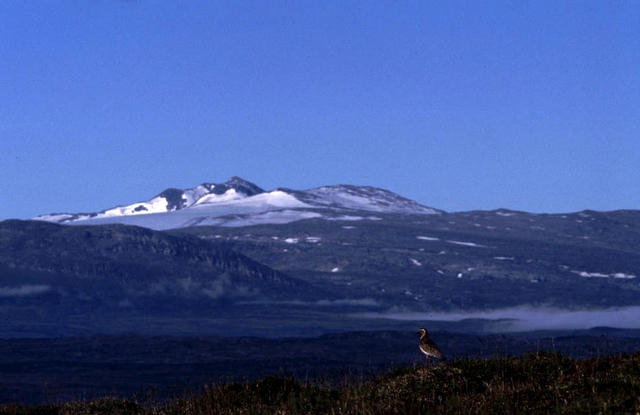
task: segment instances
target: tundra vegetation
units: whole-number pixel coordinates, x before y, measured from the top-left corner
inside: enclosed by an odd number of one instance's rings
[[[640,407],[640,353],[577,359],[554,353],[533,353],[517,357],[499,357],[484,359],[461,358],[440,364],[399,368],[371,379],[363,380],[346,379],[339,383],[303,382],[283,377],[267,377],[253,382],[220,384],[204,387],[200,393],[163,402],[150,402],[110,398],[105,398],[84,402],[73,402],[35,406],[6,405],[0,408],[0,413],[13,415],[50,414],[114,414],[166,415],[191,414],[409,414],[424,413],[445,414],[602,413],[635,413]]]

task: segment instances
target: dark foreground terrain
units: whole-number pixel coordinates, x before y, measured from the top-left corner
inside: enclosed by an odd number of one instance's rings
[[[405,367],[365,381],[348,380],[339,385],[313,382],[302,382],[286,377],[267,377],[253,382],[231,383],[206,388],[200,394],[176,399],[164,404],[146,405],[138,401],[107,398],[86,402],[74,402],[36,407],[4,406],[0,410],[4,414],[217,414],[407,414],[430,413],[438,414],[589,413],[635,413],[640,407],[640,353],[577,360],[560,354],[546,353],[533,353],[522,357],[503,357],[480,359],[461,358],[437,365]]]
[[[270,376],[293,378],[297,380],[339,385],[346,379],[365,380],[398,367],[422,365],[424,359],[417,349],[417,334],[412,331],[379,331],[328,334],[313,338],[193,337],[104,336],[81,338],[0,340],[0,404],[36,404],[57,403],[78,400],[85,401],[107,396],[157,403],[201,392],[203,385],[253,381]],[[544,351],[560,352],[568,356],[586,358],[640,351],[640,338],[636,330],[619,330],[603,328],[579,332],[559,332],[508,334],[468,334],[434,331],[431,336],[451,359],[513,356]]]

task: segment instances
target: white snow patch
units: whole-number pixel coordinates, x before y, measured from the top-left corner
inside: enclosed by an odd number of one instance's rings
[[[357,227],[353,226],[342,226],[342,229],[351,230],[351,229],[355,229]]]
[[[215,204],[231,206],[254,207],[301,208],[306,208],[311,206],[299,200],[292,195],[281,190],[277,190],[270,192],[261,193],[250,197],[246,197],[241,193],[236,193],[234,189],[229,189],[224,195],[230,194],[225,200],[216,200]],[[207,205],[212,204],[203,202],[193,208],[203,208]],[[241,197],[237,197],[236,195],[242,195]]]
[[[412,263],[417,266],[422,266],[422,263],[419,261],[413,258],[409,258]]]
[[[581,276],[581,277],[592,278],[609,278],[609,274],[606,274],[594,272],[576,271],[571,271],[573,272]]]
[[[416,238],[420,240],[431,241],[436,241],[440,240],[440,238],[428,236],[416,236]]]
[[[516,214],[512,212],[504,212],[498,211],[497,210],[496,215],[508,217],[509,216],[513,216]]]
[[[69,214],[46,214],[44,215],[40,215],[34,218],[34,220],[35,220],[58,223],[58,222],[62,222],[68,219],[73,218],[73,215]]]
[[[306,242],[311,243],[316,243],[320,242],[322,238],[320,237],[307,237],[305,238]]]
[[[614,278],[625,279],[632,279],[636,278],[636,276],[632,274],[620,273],[614,273],[613,276]]]
[[[205,195],[211,191],[202,185],[199,185],[194,188],[188,189],[184,191],[182,195],[182,199],[184,202],[184,206],[187,207],[191,206],[194,204]]]
[[[22,285],[18,286],[10,286],[0,287],[0,297],[23,297],[37,295],[42,294],[51,290],[51,287],[48,285]]]
[[[333,221],[355,221],[370,220],[375,221],[382,220],[382,218],[374,216],[368,216],[364,217],[362,216],[344,215],[340,215],[342,216],[331,217],[327,217],[323,218],[326,220]]]
[[[223,203],[241,199],[245,199],[247,197],[245,194],[237,192],[234,188],[228,189],[225,193],[221,194],[210,193],[203,196],[196,201],[194,205],[196,206],[204,204],[210,204]]]
[[[473,242],[468,242],[451,240],[447,240],[446,242],[454,244],[463,246],[476,247],[486,248],[486,246],[484,245],[477,244]]]
[[[512,257],[496,256],[497,257],[493,257],[493,259],[503,261],[512,261],[516,258]]]
[[[339,267],[336,267],[332,268],[331,272],[334,273],[339,272],[340,270],[340,268]]]
[[[299,242],[299,238],[295,238],[291,237],[290,238],[286,238],[284,241],[289,244],[295,244]]]
[[[131,215],[140,215],[145,214],[167,212],[168,200],[163,197],[156,197],[147,202],[140,202],[125,206],[121,206],[110,209],[98,214],[95,218]]]
[[[326,220],[335,221],[357,221],[364,220],[365,218],[361,216],[345,215],[340,215],[342,216],[333,217],[329,217],[325,218]]]
[[[611,273],[607,274],[598,272],[593,272],[579,271],[573,270],[570,272],[577,274],[582,277],[589,278],[608,278],[629,279],[633,279],[637,277],[632,274],[623,273],[619,272]]]

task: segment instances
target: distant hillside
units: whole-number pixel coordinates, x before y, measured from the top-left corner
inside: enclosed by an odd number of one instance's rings
[[[637,317],[617,318],[615,309],[626,307],[637,313],[640,300],[640,210],[586,211],[562,214],[540,214],[502,209],[488,211],[446,212],[421,205],[393,192],[369,186],[335,185],[301,191],[281,188],[269,191],[236,176],[225,183],[205,183],[189,189],[168,189],[151,199],[86,215],[70,214],[43,216],[33,223],[10,221],[0,225],[5,239],[0,239],[0,303],[10,316],[0,328],[0,336],[13,337],[135,333],[147,335],[306,336],[338,331],[393,329],[442,324],[449,331],[513,331],[608,326],[638,328]],[[609,313],[596,322],[590,318],[550,319],[545,316],[585,310]],[[537,319],[521,310],[537,310]],[[56,227],[46,221],[58,222],[66,227]],[[481,322],[463,322],[471,316]]]
[[[336,287],[348,298],[370,298],[386,308],[401,308],[414,311],[495,309],[522,305],[564,308],[601,308],[640,304],[640,211],[593,212],[589,211],[566,214],[535,214],[502,210],[415,215],[376,214],[378,220],[348,219],[337,221],[313,219],[284,224],[275,224],[240,227],[195,227],[171,232],[187,232],[208,240],[227,240],[235,250],[273,268],[313,283]]]
[[[135,332],[140,334],[207,335],[307,336],[336,331],[395,329],[437,324],[441,313],[460,313],[508,309],[489,319],[502,321],[463,324],[468,331],[525,330],[532,328],[509,309],[597,310],[640,305],[640,211],[587,212],[559,215],[540,215],[503,210],[494,211],[428,214],[375,214],[375,219],[356,216],[302,220],[288,223],[236,227],[204,226],[160,232],[128,225],[63,226],[37,221],[30,222],[8,221],[0,225],[0,276],[0,306],[6,307],[8,319],[0,327],[0,336],[10,337],[109,334]],[[534,328],[586,328],[600,325],[636,327],[631,320],[613,319],[605,321],[573,320],[570,327],[544,326],[554,320],[542,318]],[[452,323],[439,327],[456,331],[462,327]]]
[[[91,316],[99,317],[117,327],[121,315],[143,317],[205,315],[231,301],[260,301],[296,298],[303,299],[313,291],[308,283],[290,277],[235,252],[222,244],[186,235],[171,235],[133,226],[113,225],[94,227],[73,227],[34,221],[0,221],[0,306],[10,317],[3,328],[22,320],[25,327],[23,336],[37,330],[38,325],[57,320],[61,329],[67,319],[77,318],[78,327],[91,324]]]

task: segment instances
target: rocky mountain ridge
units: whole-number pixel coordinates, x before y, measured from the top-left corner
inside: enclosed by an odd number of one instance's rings
[[[375,218],[375,213],[420,214],[438,214],[442,212],[423,205],[386,190],[369,186],[338,185],[320,187],[302,191],[280,188],[268,191],[237,176],[224,183],[205,183],[189,189],[168,189],[149,200],[112,208],[94,213],[65,213],[40,215],[34,219],[65,224],[96,224],[119,223],[135,225],[161,230],[205,225],[234,226],[268,223],[286,223],[313,218],[332,220],[346,218]]]

